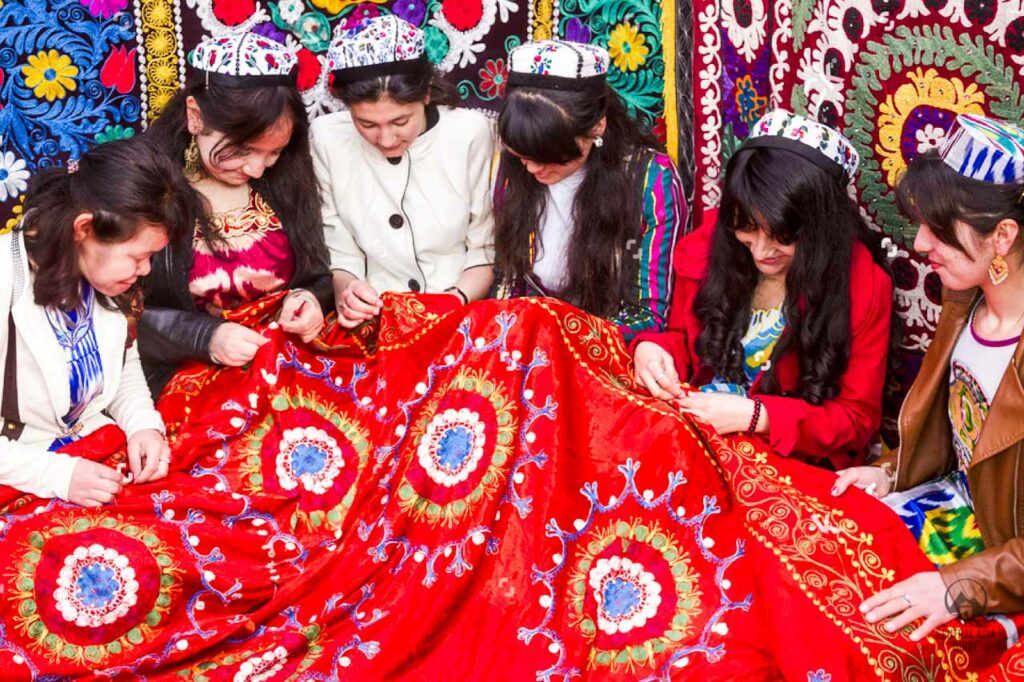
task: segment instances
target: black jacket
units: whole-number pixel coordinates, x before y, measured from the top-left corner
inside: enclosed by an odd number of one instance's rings
[[[185,242],[169,245],[153,257],[151,271],[144,281],[145,307],[138,326],[138,345],[146,378],[155,399],[175,372],[186,360],[200,360],[212,364],[209,347],[214,332],[224,320],[197,309],[189,288],[189,277],[193,264],[193,247],[191,236]],[[323,234],[319,229],[313,234],[296,234],[295,227],[282,221],[283,230],[293,248],[298,238],[309,244],[318,256],[313,267],[303,267],[300,258],[296,258],[296,268],[287,288],[305,288],[315,295],[326,315],[334,309],[333,289],[328,256]],[[259,193],[260,184],[254,182],[254,187]],[[261,197],[267,198],[268,194],[260,191]]]

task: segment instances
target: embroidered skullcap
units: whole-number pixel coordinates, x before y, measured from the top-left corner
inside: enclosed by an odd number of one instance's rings
[[[609,55],[605,49],[595,45],[559,40],[544,40],[521,44],[509,51],[508,68],[508,87],[522,86],[563,90],[582,90],[604,81],[609,67]]]
[[[208,84],[227,87],[257,87],[296,84],[298,73],[298,57],[281,43],[252,32],[243,33],[210,38],[198,44],[189,56],[190,65],[202,74]]]
[[[962,114],[956,118],[938,152],[944,162],[959,174],[977,180],[995,184],[1024,182],[1024,130],[1001,120],[970,114]]]
[[[416,26],[394,15],[383,15],[378,17],[366,18],[349,25],[340,25],[336,28],[328,53],[328,69],[333,76],[335,84],[349,83],[360,80],[421,71],[426,60],[424,35]]]
[[[786,150],[802,157],[836,177],[851,181],[859,164],[859,155],[850,141],[839,132],[812,119],[781,109],[774,109],[765,114],[754,126],[741,148],[774,148]]]

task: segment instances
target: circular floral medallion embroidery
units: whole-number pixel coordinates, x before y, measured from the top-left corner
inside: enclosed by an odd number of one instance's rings
[[[957,115],[965,113],[984,114],[985,95],[973,84],[965,85],[960,78],[943,78],[932,68],[917,68],[909,71],[904,82],[879,105],[879,138],[883,169],[886,173],[886,182],[894,188],[900,176],[906,169],[909,160],[931,148],[939,146]]]
[[[492,498],[504,482],[512,454],[515,404],[508,400],[501,385],[477,372],[461,370],[434,399],[426,403],[415,420],[411,434],[416,456],[412,458],[397,491],[400,507],[415,519],[450,526],[460,522],[473,513],[483,500]]]
[[[272,410],[253,427],[243,445],[241,455],[244,461],[241,467],[244,491],[250,494],[274,494],[299,498],[291,520],[292,530],[302,525],[309,531],[320,527],[338,529],[354,500],[356,479],[368,459],[370,447],[366,429],[346,415],[339,414],[334,408],[312,396],[284,389],[271,400]]]
[[[135,569],[130,566],[129,559],[116,550],[97,543],[88,546],[80,545],[65,559],[57,580],[58,589],[54,592],[57,607],[64,619],[80,627],[98,627],[111,624],[125,616],[138,600],[139,583],[136,579]]]
[[[287,490],[293,490],[300,486],[306,491],[322,495],[332,486],[345,464],[341,449],[335,439],[330,436],[322,429],[311,427],[300,427],[283,431],[276,461],[276,473],[281,487]]]
[[[417,450],[419,464],[434,482],[449,488],[465,481],[477,467],[484,454],[485,439],[485,426],[476,413],[464,408],[458,410],[448,409],[440,414],[436,414],[428,425]]]
[[[112,665],[133,657],[132,650],[155,639],[157,628],[166,618],[175,595],[180,591],[182,577],[181,560],[155,528],[104,515],[85,516],[80,512],[46,516],[20,523],[11,532],[23,532],[16,569],[4,590],[8,602],[21,617],[9,638],[32,652],[41,652],[50,661],[84,661],[97,666]]]
[[[701,613],[701,594],[691,559],[679,541],[655,521],[648,522],[619,520],[593,530],[581,539],[570,576],[569,591],[573,618],[580,629],[593,640],[593,662],[600,666],[628,663],[651,664],[656,656],[664,653],[695,633],[694,619]]]

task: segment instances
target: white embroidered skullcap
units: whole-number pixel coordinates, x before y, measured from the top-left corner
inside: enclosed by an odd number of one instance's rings
[[[252,32],[205,39],[189,55],[189,64],[202,74],[208,84],[231,87],[255,87],[279,85],[295,85],[298,74],[298,57],[281,43]]]
[[[848,181],[852,179],[859,164],[859,155],[851,142],[839,132],[812,119],[781,109],[774,109],[765,114],[753,127],[748,138],[743,142],[742,149],[759,148],[777,148],[786,150],[802,157],[837,177],[843,177]]]
[[[508,87],[512,88],[520,86],[566,90],[582,90],[604,81],[609,67],[609,56],[607,51],[600,46],[561,40],[542,40],[522,44],[510,50],[508,61]]]
[[[334,77],[334,84],[347,83],[365,79],[420,71],[426,59],[424,34],[416,27],[395,15],[383,15],[378,17],[366,18],[348,26],[338,25],[328,51],[328,69]]]

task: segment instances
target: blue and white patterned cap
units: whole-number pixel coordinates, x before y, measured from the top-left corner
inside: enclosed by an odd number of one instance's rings
[[[560,40],[542,40],[522,44],[510,50],[508,61],[508,87],[522,86],[568,90],[577,90],[589,87],[595,82],[604,82],[609,66],[609,54],[601,46]]]
[[[207,83],[232,87],[256,87],[278,85],[295,85],[298,73],[298,57],[281,43],[252,32],[238,34],[221,36],[204,40],[189,54],[189,62],[192,67],[202,73]]]
[[[327,69],[333,74],[335,84],[410,72],[422,69],[425,58],[425,41],[423,32],[410,23],[394,15],[384,15],[360,20],[352,25],[338,25],[327,54]]]
[[[938,152],[944,162],[959,174],[980,181],[996,184],[1019,183],[1024,181],[1024,130],[1001,120],[970,114],[962,114],[956,118]]]
[[[835,176],[844,178],[848,181],[852,179],[859,165],[859,155],[851,142],[839,132],[812,119],[781,109],[774,109],[766,114],[755,124],[741,148],[778,148],[787,150],[801,156]]]

